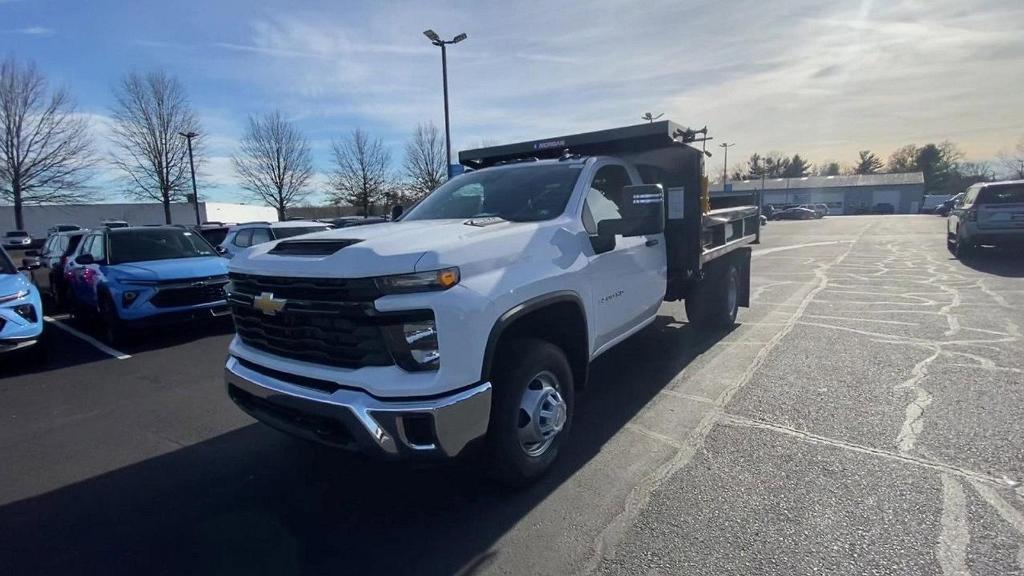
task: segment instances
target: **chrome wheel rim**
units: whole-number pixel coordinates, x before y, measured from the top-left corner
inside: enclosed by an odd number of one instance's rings
[[[535,457],[542,455],[549,449],[558,433],[563,429],[567,419],[567,406],[559,391],[560,384],[558,378],[549,371],[542,371],[534,376],[524,390],[517,417],[517,432],[521,448],[528,456]]]

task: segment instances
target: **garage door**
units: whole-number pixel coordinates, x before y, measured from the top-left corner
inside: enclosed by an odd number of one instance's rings
[[[828,206],[830,214],[844,214],[844,193],[841,191],[818,191],[811,194],[810,202],[815,204],[822,203]]]
[[[872,209],[879,204],[885,203],[892,205],[894,209],[897,213],[900,212],[900,199],[901,195],[899,190],[877,190],[873,192],[873,202]]]

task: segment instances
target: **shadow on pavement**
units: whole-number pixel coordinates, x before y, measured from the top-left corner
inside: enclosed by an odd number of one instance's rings
[[[110,355],[97,349],[91,344],[47,321],[45,328],[45,340],[43,345],[47,347],[47,353],[41,362],[28,353],[16,353],[0,356],[0,378],[38,374],[77,366],[93,362],[112,359]],[[214,321],[176,325],[133,334],[130,341],[115,347],[121,353],[134,354],[181,345],[203,338],[231,334],[234,329],[230,319],[218,319]],[[85,322],[63,319],[61,323],[103,342],[103,338],[96,327]]]
[[[728,333],[699,337],[687,324],[661,316],[657,322],[596,361],[590,386],[579,396],[572,438],[552,472],[531,488],[511,492],[482,480],[471,459],[446,465],[414,466],[371,461],[293,440],[256,423],[181,449],[0,508],[0,563],[8,574],[250,574],[471,574],[487,566],[503,553],[494,543],[601,450],[602,446],[687,365]]]
[[[968,267],[980,272],[993,275],[1012,278],[1019,278],[1024,277],[1024,246],[1015,248],[980,248],[971,257],[959,259],[961,263]]]

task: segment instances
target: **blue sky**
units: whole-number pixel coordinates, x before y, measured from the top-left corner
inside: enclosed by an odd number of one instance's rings
[[[793,0],[586,2],[219,1],[0,0],[0,54],[34,60],[53,82],[70,86],[82,111],[94,116],[98,140],[103,141],[113,86],[124,72],[163,68],[183,81],[200,116],[209,154],[204,180],[217,186],[203,195],[218,200],[239,199],[229,161],[247,116],[278,108],[301,127],[311,140],[319,170],[328,170],[330,141],[360,126],[391,146],[397,169],[404,141],[418,121],[442,122],[439,52],[421,34],[430,27],[447,37],[466,31],[470,39],[450,49],[449,60],[454,145],[456,149],[635,123],[644,111],[662,112],[677,122],[698,127],[707,124],[718,141],[736,142],[729,164],[756,151],[798,152],[814,161],[853,161],[858,149],[871,148],[886,157],[898,145],[951,139],[972,159],[989,161],[1024,135],[1021,95],[1024,84],[1024,2],[947,0],[835,2]],[[716,153],[709,166],[720,171],[722,158]]]

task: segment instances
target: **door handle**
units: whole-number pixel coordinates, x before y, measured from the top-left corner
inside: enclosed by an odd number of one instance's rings
[[[659,240],[655,238],[650,239],[646,240],[645,245],[647,247],[651,247],[655,246],[659,244]]]

